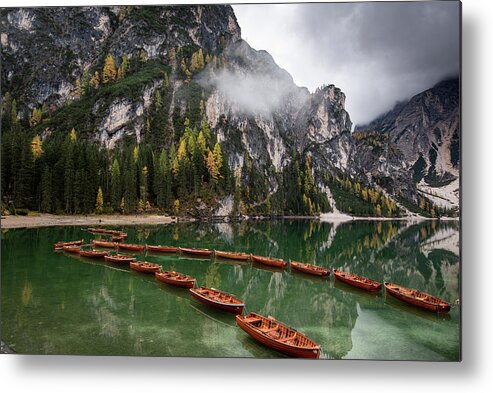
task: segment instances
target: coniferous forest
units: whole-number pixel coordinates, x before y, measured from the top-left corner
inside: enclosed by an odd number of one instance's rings
[[[228,197],[232,202],[231,215],[313,215],[333,211],[326,194],[314,180],[312,157],[293,148],[290,162],[280,172],[267,175],[259,169],[245,149],[241,171],[233,169],[227,153],[210,127],[204,106],[208,91],[193,78],[207,67],[210,73],[225,66],[224,57],[202,53],[202,49],[189,46],[171,50],[163,59],[148,59],[144,52],[139,56],[115,58],[109,53],[102,64],[75,81],[70,101],[62,106],[46,103],[31,110],[19,110],[16,99],[11,92],[4,93],[2,105],[1,174],[2,197],[1,206],[3,213],[26,214],[29,210],[59,214],[113,214],[155,213],[175,215],[208,216]],[[145,128],[139,135],[124,135],[111,147],[96,139],[98,115],[91,111],[98,102],[111,102],[122,97],[129,100],[136,99],[135,93],[157,78],[163,82],[150,97],[151,102],[145,113]],[[398,205],[382,191],[341,174],[326,173],[322,187],[330,188],[336,206],[342,212],[362,216],[397,217],[401,215]],[[433,217],[449,214],[421,195],[418,206],[401,199],[402,204],[420,214]],[[187,103],[186,111],[170,110],[173,93],[180,95]],[[174,93],[172,83],[178,81],[181,87]],[[273,176],[277,185],[269,184]]]
[[[164,108],[169,100],[169,67],[163,62],[140,60],[131,62],[124,56],[116,67],[114,56],[108,55],[102,68],[76,82],[72,102],[60,108],[50,108],[44,105],[23,116],[18,112],[16,99],[9,92],[5,94],[2,107],[2,210],[17,214],[26,214],[28,210],[59,214],[120,213],[139,213],[194,214],[198,202],[214,207],[221,198],[233,196],[233,214],[295,214],[312,215],[331,210],[326,197],[319,192],[314,184],[309,157],[296,157],[279,178],[281,187],[269,194],[266,179],[258,172],[247,152],[244,158],[245,164],[242,173],[232,173],[227,156],[211,131],[204,110],[203,91],[190,80],[192,73],[204,67],[205,62],[221,61],[203,54],[201,49],[191,54],[190,71],[181,50],[171,56],[182,57],[180,75],[188,85],[189,107],[185,117],[173,116],[174,134],[169,129],[169,118]],[[98,97],[125,94],[130,95],[135,86],[144,83],[157,74],[163,75],[163,86],[155,92],[148,114],[144,135],[139,143],[130,136],[124,137],[112,150],[96,142],[91,137],[92,130],[87,126],[90,106]],[[56,132],[45,132],[47,125],[54,126]]]

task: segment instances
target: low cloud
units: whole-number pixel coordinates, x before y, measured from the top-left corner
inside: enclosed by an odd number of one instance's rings
[[[366,123],[393,106],[397,102],[408,98],[432,86],[444,78],[458,74],[460,61],[459,2],[451,1],[436,1],[432,2],[381,2],[298,4],[273,4],[233,5],[244,37],[256,49],[264,49],[271,53],[278,64],[290,72],[297,84],[308,87],[312,91],[323,84],[334,84],[343,90],[346,95],[347,109],[354,123]]]

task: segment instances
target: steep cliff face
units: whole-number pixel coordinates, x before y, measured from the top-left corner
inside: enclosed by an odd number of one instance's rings
[[[412,184],[418,183],[418,189],[438,204],[448,207],[458,207],[460,129],[459,78],[454,78],[439,83],[430,89],[416,95],[407,102],[399,103],[395,108],[366,125],[356,127],[355,138],[357,142],[358,157],[357,165],[368,174],[372,173],[394,179],[393,183],[402,188],[412,189]]]
[[[458,180],[459,115],[458,102],[458,81],[446,81],[400,105],[368,125],[359,127],[354,137],[351,133],[352,123],[346,110],[344,93],[333,85],[323,86],[313,93],[296,85],[288,72],[279,67],[269,53],[251,48],[241,37],[241,31],[231,6],[189,6],[138,6],[4,9],[1,16],[2,76],[3,91],[9,91],[17,101],[20,116],[27,121],[34,108],[46,105],[49,113],[34,130],[42,136],[68,132],[73,127],[77,128],[78,135],[112,149],[125,140],[140,142],[152,133],[151,142],[167,149],[179,142],[185,120],[190,120],[190,127],[200,128],[204,114],[215,140],[221,144],[232,173],[241,174],[244,185],[256,176],[262,180],[262,190],[251,203],[260,206],[279,190],[286,169],[295,161],[294,157],[309,157],[308,172],[319,192],[325,194],[335,209],[330,187],[343,184],[345,176],[364,188],[382,184],[392,198],[402,195],[416,203],[416,182],[425,194],[434,194],[427,187],[447,186],[447,192],[456,195],[454,186]],[[125,58],[129,60],[129,74],[110,83],[88,88],[87,79],[101,72],[108,55],[113,55],[117,67],[122,67]],[[346,191],[351,198],[363,198],[362,192],[346,182]],[[225,198],[224,208],[231,210],[231,198]],[[80,84],[88,90],[80,93]],[[340,199],[348,196],[339,191]],[[376,209],[376,201],[369,211]]]
[[[22,103],[31,108],[35,105],[44,103],[61,105],[70,99],[77,79],[82,77],[84,72],[103,63],[105,57],[109,52],[119,59],[124,55],[146,59],[155,59],[166,55],[171,48],[192,45],[198,46],[211,53],[216,53],[224,46],[240,38],[241,32],[231,7],[207,5],[196,6],[151,7],[127,6],[107,7],[67,7],[3,9],[1,18],[2,72],[2,80],[5,90],[11,90],[15,87],[18,102]]]

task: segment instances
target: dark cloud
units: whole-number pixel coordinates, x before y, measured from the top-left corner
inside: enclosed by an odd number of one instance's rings
[[[334,83],[346,93],[348,110],[354,123],[363,123],[371,120],[379,114],[391,108],[396,102],[407,98],[429,87],[448,76],[457,74],[459,70],[459,1],[435,1],[431,2],[391,2],[335,3],[318,4],[240,5],[234,6],[244,36],[254,48],[268,50],[277,62],[291,73],[296,82],[312,90],[323,84]]]

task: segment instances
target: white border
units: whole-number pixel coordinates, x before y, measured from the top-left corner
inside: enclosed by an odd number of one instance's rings
[[[4,391],[69,392],[113,391],[124,392],[187,391],[199,389],[203,392],[233,391],[246,392],[270,390],[277,391],[298,392],[307,390],[341,392],[353,391],[370,392],[462,392],[485,391],[493,386],[491,377],[492,333],[492,311],[489,304],[493,261],[491,255],[491,233],[489,226],[493,221],[491,216],[493,191],[490,158],[493,154],[492,125],[493,102],[490,98],[492,93],[493,49],[491,42],[493,35],[492,2],[481,0],[463,0],[463,49],[462,78],[463,128],[462,132],[463,198],[462,202],[463,222],[463,344],[463,361],[459,363],[340,361],[296,361],[229,359],[108,357],[0,355],[0,385]],[[2,0],[2,6],[17,6],[135,4],[135,1],[42,1]],[[143,4],[163,4],[174,2],[146,0]],[[182,0],[182,4],[195,2]]]

